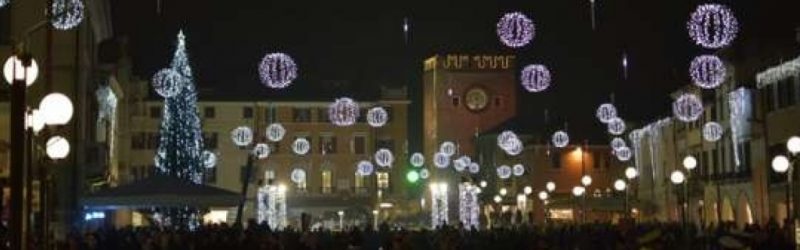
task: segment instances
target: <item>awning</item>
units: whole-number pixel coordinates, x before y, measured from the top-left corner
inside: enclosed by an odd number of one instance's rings
[[[82,199],[82,206],[98,209],[137,208],[164,207],[230,207],[239,205],[240,194],[219,188],[195,183],[169,176],[157,175],[149,178],[113,188],[106,189],[90,194]]]

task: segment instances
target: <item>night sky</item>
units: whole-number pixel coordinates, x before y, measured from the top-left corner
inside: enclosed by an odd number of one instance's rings
[[[551,123],[569,123],[570,130],[585,133],[576,137],[604,136],[605,127],[594,119],[595,108],[613,93],[621,117],[633,123],[645,123],[670,114],[670,92],[688,83],[688,65],[693,56],[714,51],[702,50],[689,39],[685,28],[688,15],[702,1],[670,0],[597,0],[597,30],[591,31],[589,0],[463,1],[348,1],[244,1],[240,0],[218,1],[161,0],[161,14],[157,13],[157,0],[114,1],[115,33],[128,39],[136,74],[148,79],[155,71],[169,64],[177,30],[183,28],[187,35],[187,45],[202,99],[271,98],[325,99],[336,95],[373,96],[378,86],[409,86],[412,100],[420,96],[422,60],[433,55],[451,52],[508,53],[517,55],[519,65],[542,63],[550,67],[554,80],[550,90],[537,94],[520,93],[521,118],[539,124],[545,109],[550,110]],[[796,49],[794,27],[800,25],[800,0],[748,0],[744,1],[716,1],[731,6],[740,22],[739,36],[730,49],[733,53],[731,60],[756,60],[755,65],[775,65],[780,46]],[[258,80],[257,65],[265,53],[277,51],[292,55],[299,66],[300,77],[289,90],[278,92],[263,87]],[[503,47],[498,40],[494,28],[499,16],[509,11],[522,11],[534,20],[537,30],[535,40],[523,49],[513,50]],[[627,53],[630,66],[627,80],[623,79],[621,61],[623,52]],[[402,27],[404,17],[408,17],[410,28],[408,43],[404,38]],[[744,79],[743,85],[753,84],[753,79]]]

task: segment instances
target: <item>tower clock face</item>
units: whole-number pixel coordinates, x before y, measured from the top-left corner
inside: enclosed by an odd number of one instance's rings
[[[469,110],[475,112],[484,110],[486,107],[489,99],[488,95],[484,89],[477,87],[473,87],[467,91],[465,97],[466,101],[466,105]]]

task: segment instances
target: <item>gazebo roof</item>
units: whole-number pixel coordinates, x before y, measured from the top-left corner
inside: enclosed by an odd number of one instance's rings
[[[225,207],[238,205],[241,197],[240,194],[223,189],[206,185],[192,183],[188,181],[168,176],[160,175],[156,175],[145,179],[117,187],[101,190],[88,195],[82,200],[82,204],[87,207],[113,209],[118,208],[165,207]]]

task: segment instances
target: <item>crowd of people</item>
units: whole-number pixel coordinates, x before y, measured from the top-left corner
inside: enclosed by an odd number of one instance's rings
[[[88,231],[70,233],[66,240],[62,240],[55,244],[56,249],[81,250],[109,249],[128,250],[155,250],[178,249],[204,250],[209,249],[310,249],[475,249],[638,249],[792,249],[793,232],[772,221],[764,225],[749,225],[741,229],[730,223],[702,228],[683,225],[679,223],[666,223],[610,224],[594,222],[580,225],[565,223],[550,223],[546,225],[524,225],[487,229],[465,228],[458,225],[440,227],[434,230],[393,228],[384,223],[376,230],[368,226],[364,228],[353,227],[342,231],[333,231],[321,229],[304,231],[289,228],[279,231],[270,230],[266,225],[253,223],[243,229],[223,224],[202,226],[193,230],[146,227],[104,228]]]

